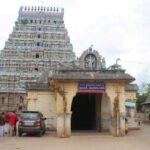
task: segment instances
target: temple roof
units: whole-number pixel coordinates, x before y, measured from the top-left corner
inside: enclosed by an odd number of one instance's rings
[[[128,84],[125,86],[125,90],[128,91],[137,91],[138,89],[138,88],[137,84]]]
[[[125,80],[129,82],[134,81],[135,79],[135,78],[121,70],[83,70],[79,69],[77,70],[60,70],[50,71],[49,74],[49,78],[61,80]]]
[[[0,83],[0,93],[25,93],[23,94],[27,93],[25,89],[26,88],[23,88],[20,84],[14,83]]]
[[[149,93],[144,103],[141,104],[150,104],[150,93]]]
[[[30,82],[26,83],[26,89],[29,90],[37,90],[35,91],[41,90],[39,91],[43,90],[41,91],[45,90],[43,91],[47,90],[45,91],[49,90],[49,88],[48,83],[36,82]]]

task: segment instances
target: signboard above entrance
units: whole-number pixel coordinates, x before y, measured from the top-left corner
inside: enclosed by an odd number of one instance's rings
[[[101,83],[79,83],[78,86],[78,92],[81,93],[105,93],[105,84]]]

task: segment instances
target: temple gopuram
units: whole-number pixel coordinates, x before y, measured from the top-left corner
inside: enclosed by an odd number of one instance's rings
[[[63,18],[64,16],[64,8],[46,7],[21,7],[19,11],[19,15],[12,32],[5,44],[5,48],[1,51],[0,68],[0,111],[5,110],[9,111],[14,110],[20,111],[24,110],[41,111],[47,119],[46,122],[47,129],[56,131],[57,137],[70,137],[73,131],[83,130],[101,132],[107,132],[115,136],[124,136],[126,112],[125,105],[126,100],[136,100],[137,85],[131,83],[136,79],[129,74],[118,64],[118,60],[111,66],[107,67],[105,58],[100,55],[99,51],[94,49],[92,45],[88,48],[84,50],[79,58],[76,57],[66,29]]]
[[[75,60],[75,55],[73,51],[72,44],[70,43],[70,39],[63,20],[64,12],[64,8],[46,7],[21,7],[19,11],[18,18],[16,22],[12,32],[9,36],[8,40],[5,43],[4,49],[1,50],[0,59],[0,92],[4,94],[1,97],[3,106],[0,110],[11,110],[18,109],[22,110],[26,108],[25,105],[27,104],[26,99],[27,92],[25,86],[26,81],[30,81],[32,82],[36,81],[43,72],[53,69],[55,69],[60,62],[70,62]]]

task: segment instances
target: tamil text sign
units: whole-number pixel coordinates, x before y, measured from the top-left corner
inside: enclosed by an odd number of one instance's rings
[[[101,83],[79,83],[78,86],[78,92],[81,93],[105,93],[105,84]]]

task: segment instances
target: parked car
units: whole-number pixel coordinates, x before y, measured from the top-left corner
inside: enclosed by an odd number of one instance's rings
[[[41,112],[37,111],[23,111],[20,116],[20,118],[18,128],[18,136],[22,136],[22,133],[33,134],[38,134],[38,136],[42,136],[45,132],[46,129],[45,122],[46,119]]]

